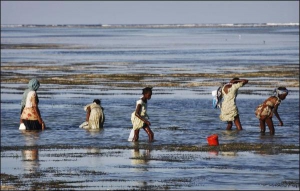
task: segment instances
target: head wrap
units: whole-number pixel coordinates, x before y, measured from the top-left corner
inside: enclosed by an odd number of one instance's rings
[[[28,89],[25,90],[23,94],[23,97],[21,103],[21,115],[22,113],[22,112],[25,106],[28,93],[31,91],[37,91],[40,85],[39,81],[35,78],[34,78],[30,80],[28,84]],[[39,100],[38,101],[38,96],[37,99],[37,104]]]
[[[28,84],[28,89],[35,91],[37,91],[40,85],[39,81],[35,78],[34,78],[30,80]]]
[[[286,90],[288,89],[280,90],[277,88],[276,87],[273,91],[273,93],[277,98],[279,95],[288,94],[288,90]]]

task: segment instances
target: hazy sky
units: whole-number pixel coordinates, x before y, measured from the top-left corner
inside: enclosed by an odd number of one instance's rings
[[[1,1],[1,24],[186,24],[195,23],[199,24],[204,23],[281,23],[288,22],[299,23],[299,1],[218,1],[162,1],[118,1]]]

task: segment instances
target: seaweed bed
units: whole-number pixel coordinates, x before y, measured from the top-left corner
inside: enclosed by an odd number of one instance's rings
[[[299,87],[299,65],[295,64],[288,65],[268,66],[264,66],[254,65],[250,67],[244,67],[234,72],[223,68],[219,71],[212,73],[173,73],[175,72],[160,74],[148,72],[149,73],[111,73],[109,74],[101,73],[102,70],[107,68],[99,68],[100,73],[96,73],[91,68],[100,66],[106,63],[100,63],[86,64],[82,63],[62,66],[58,65],[37,65],[34,63],[1,63],[1,83],[26,83],[30,77],[30,71],[35,71],[34,76],[38,78],[42,84],[78,85],[101,85],[109,88],[113,87],[122,88],[139,87],[143,86],[164,87],[172,87],[191,88],[199,86],[214,86],[219,85],[222,81],[236,77],[251,79],[249,82],[253,85],[259,87],[272,87],[276,84],[284,84],[289,87]],[[58,75],[57,71],[64,72]]]

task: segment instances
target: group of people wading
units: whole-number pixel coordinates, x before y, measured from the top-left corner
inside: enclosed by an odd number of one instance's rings
[[[29,130],[44,130],[46,127],[41,115],[38,105],[39,101],[38,96],[36,91],[39,89],[40,83],[35,77],[28,82],[28,89],[24,90],[21,106],[20,129]],[[227,122],[227,130],[231,130],[234,122],[238,130],[242,130],[242,126],[240,121],[238,109],[236,105],[236,100],[238,89],[249,82],[245,79],[233,78],[230,82],[224,85],[221,90],[223,100],[220,105],[221,110],[220,119],[223,121]],[[272,120],[273,114],[278,118],[280,127],[284,125],[277,111],[281,101],[285,99],[288,94],[288,90],[284,87],[279,87],[274,90],[274,95],[270,97],[257,107],[255,111],[255,115],[259,119],[260,131],[263,135],[266,129],[266,123],[269,128],[271,136],[275,134],[275,128]],[[150,119],[147,113],[147,101],[151,99],[152,93],[152,87],[147,87],[142,90],[142,96],[136,103],[136,109],[131,115],[131,119],[134,133],[132,141],[138,141],[140,129],[144,129],[149,138],[149,142],[154,141],[154,134],[150,128],[151,124],[149,120]],[[85,105],[84,110],[87,111],[85,124],[82,125],[87,129],[98,129],[103,128],[104,120],[105,122],[104,110],[99,99],[95,99],[92,104]]]

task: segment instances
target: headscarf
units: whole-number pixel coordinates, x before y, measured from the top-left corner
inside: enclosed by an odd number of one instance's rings
[[[280,89],[276,88],[273,90],[273,94],[277,97],[279,97],[279,95],[288,94],[288,90],[286,89],[282,90],[278,90]]]
[[[21,103],[21,115],[22,113],[22,112],[25,106],[28,93],[31,91],[37,91],[40,85],[39,81],[35,78],[34,78],[30,80],[28,84],[28,89],[25,90],[23,94],[23,97]],[[39,101],[37,96],[37,98],[37,104]]]

